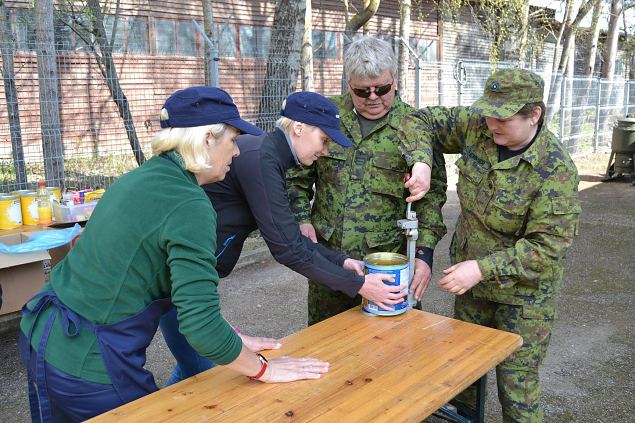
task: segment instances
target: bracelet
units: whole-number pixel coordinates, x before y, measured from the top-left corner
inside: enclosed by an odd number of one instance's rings
[[[259,380],[264,374],[268,366],[268,362],[266,358],[262,355],[258,353],[257,356],[261,364],[261,367],[258,373],[254,376],[246,376],[251,380]]]
[[[232,329],[234,330],[236,334],[240,334],[241,332],[239,328],[235,327]]]

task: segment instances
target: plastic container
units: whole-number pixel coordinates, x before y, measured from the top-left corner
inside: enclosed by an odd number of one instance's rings
[[[60,223],[67,222],[79,222],[88,220],[94,209],[97,203],[98,202],[89,202],[82,204],[74,204],[72,203],[65,205],[54,203],[53,206],[53,212],[56,222]]]
[[[36,196],[38,215],[38,224],[43,225],[47,225],[52,224],[52,211],[51,194],[46,187],[45,182],[41,181],[43,182],[39,182],[38,187],[36,192]]]

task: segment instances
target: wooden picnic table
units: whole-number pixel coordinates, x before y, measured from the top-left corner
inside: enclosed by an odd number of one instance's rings
[[[92,423],[121,422],[329,422],[419,422],[436,411],[461,391],[480,379],[484,388],[484,378],[488,371],[521,346],[523,340],[518,335],[472,324],[418,310],[410,310],[403,314],[389,317],[368,315],[355,308],[283,338],[281,350],[264,352],[268,358],[284,355],[316,357],[331,363],[330,371],[320,379],[274,384],[253,381],[227,368],[217,367],[91,419]]]

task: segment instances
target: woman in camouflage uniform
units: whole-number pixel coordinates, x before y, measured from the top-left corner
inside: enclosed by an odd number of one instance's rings
[[[522,347],[496,368],[498,392],[505,422],[540,422],[543,418],[540,396],[538,369],[545,356],[555,315],[555,297],[559,290],[563,272],[563,258],[575,235],[580,211],[577,189],[579,181],[576,168],[565,148],[543,123],[545,108],[543,101],[544,81],[533,72],[516,69],[506,69],[495,72],[488,78],[483,96],[469,108],[461,107],[448,108],[436,107],[422,109],[420,113],[429,130],[428,134],[444,153],[462,154],[456,163],[460,173],[457,190],[461,208],[450,250],[452,265],[438,282],[442,288],[455,295],[455,318],[515,333],[524,337]],[[456,398],[459,403],[470,404],[474,393],[467,391]]]

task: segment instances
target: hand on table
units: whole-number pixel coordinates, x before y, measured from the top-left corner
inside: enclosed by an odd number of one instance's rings
[[[254,352],[257,352],[265,350],[280,349],[281,347],[281,343],[275,339],[271,338],[261,337],[254,337],[240,333],[238,334],[242,340],[244,345],[250,350]]]
[[[408,202],[413,202],[423,198],[430,188],[431,174],[431,168],[427,164],[420,162],[416,162],[412,168],[410,178],[405,182],[404,186],[409,189],[411,195],[405,199]]]
[[[316,379],[320,378],[322,374],[329,372],[330,363],[312,358],[296,358],[285,356],[273,359],[268,361],[268,366],[264,374],[259,380],[266,383],[288,382],[305,379]]]
[[[431,270],[427,263],[423,260],[419,259],[415,259],[415,269],[412,281],[410,287],[410,292],[414,292],[414,298],[416,301],[420,301],[423,295],[429,284],[431,277]]]
[[[456,295],[462,295],[482,280],[482,274],[476,260],[470,260],[466,261],[460,262],[443,271],[445,276],[438,281],[439,286],[449,292]]]
[[[312,241],[312,242],[317,243],[317,237],[315,229],[312,224],[309,223],[299,224],[301,233]]]

